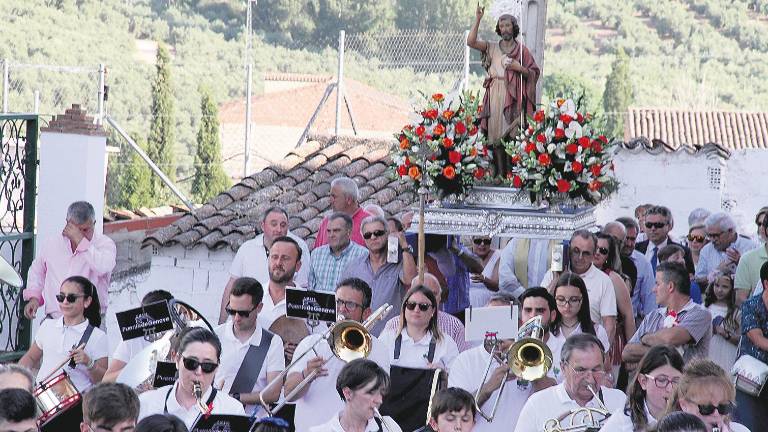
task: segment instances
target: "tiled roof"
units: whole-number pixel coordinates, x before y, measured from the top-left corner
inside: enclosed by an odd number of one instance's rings
[[[697,111],[670,109],[630,108],[625,125],[625,139],[629,140],[635,137],[647,137],[650,141],[659,140],[673,150],[685,145],[694,147],[715,144],[729,150],[760,148],[768,148],[768,113],[713,111]]]
[[[708,156],[713,156],[726,159],[730,157],[731,152],[719,144],[711,143],[703,145],[681,145],[673,147],[661,140],[657,139],[652,140],[645,137],[636,137],[619,143],[622,149],[634,152],[644,151],[653,154],[685,152],[691,154],[702,153]]]
[[[287,155],[280,164],[269,167],[244,179],[227,191],[218,195],[200,208],[182,217],[171,225],[156,231],[144,240],[143,245],[168,246],[180,245],[189,248],[201,244],[212,250],[226,247],[237,250],[241,244],[259,234],[258,222],[267,208],[276,205],[282,206],[290,216],[289,225],[293,233],[305,239],[312,246],[321,220],[330,208],[329,195],[331,179],[345,174],[358,183],[361,204],[377,203],[390,215],[396,215],[413,206],[417,198],[410,188],[389,176],[388,172],[390,141],[349,137],[318,136],[313,138]]]

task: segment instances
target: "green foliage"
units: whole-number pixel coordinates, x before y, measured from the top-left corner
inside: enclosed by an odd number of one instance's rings
[[[174,120],[174,94],[171,73],[170,55],[166,47],[160,43],[157,51],[156,68],[156,75],[152,85],[152,120],[148,140],[147,154],[170,179],[174,180],[176,176],[176,167],[174,157],[175,127]],[[161,205],[167,203],[171,196],[167,188],[158,176],[153,176],[151,183],[152,197],[155,205]]]
[[[624,114],[632,103],[633,95],[633,91],[630,79],[630,61],[623,49],[618,49],[611,71],[607,79],[602,99],[603,108],[606,116],[605,132],[608,137],[624,139]]]
[[[152,201],[151,180],[153,174],[145,161],[127,144],[121,146],[122,138],[114,134],[108,137],[109,145],[117,147],[121,149],[119,153],[110,157],[108,170],[107,193],[107,202],[114,207],[130,209],[137,209],[141,207],[150,206]],[[131,137],[145,152],[147,147],[145,139],[134,133]]]
[[[192,187],[192,193],[198,203],[203,203],[229,188],[230,182],[223,168],[221,158],[221,147],[219,131],[218,108],[209,90],[202,90],[201,107],[202,117],[197,136],[197,151],[195,159],[195,172]]]
[[[476,2],[461,0],[443,0],[436,2],[425,0],[398,0],[396,8],[396,26],[400,29],[434,29],[444,31],[453,31],[467,27],[474,21]]]

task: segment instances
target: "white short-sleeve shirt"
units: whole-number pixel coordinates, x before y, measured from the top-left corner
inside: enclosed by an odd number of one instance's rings
[[[400,355],[398,359],[394,358],[395,341],[398,335],[396,330],[387,329],[381,334],[379,338],[388,348],[390,361],[390,365],[409,368],[417,368],[426,369],[429,363],[427,358],[430,342],[433,334],[429,330],[421,340],[415,341],[409,336],[407,330],[403,328]],[[436,344],[432,363],[441,365],[448,371],[451,364],[458,354],[458,349],[455,341],[445,334]]]
[[[524,405],[515,428],[514,432],[542,432],[545,421],[556,417],[581,407],[566,393],[565,383],[561,383],[555,386],[545,389],[533,394]],[[603,403],[609,412],[613,412],[623,407],[627,396],[620,390],[602,387]],[[596,408],[600,406],[597,398],[593,398],[586,406]]]
[[[37,377],[37,382],[49,375],[64,359],[68,357],[69,353],[79,342],[88,325],[88,319],[75,326],[65,326],[62,318],[56,319],[47,319],[43,321],[38,329],[34,342],[43,352],[40,368]],[[95,327],[83,351],[94,361],[108,356],[108,345],[106,335],[101,329]],[[74,369],[65,366],[62,370],[66,371],[75,386],[79,391],[84,393],[94,385],[86,366],[78,363]]]
[[[235,278],[240,277],[251,277],[259,281],[265,289],[269,282],[267,253],[264,244],[263,233],[254,238],[243,243],[238,250],[234,258],[230,267],[230,275]],[[307,287],[310,267],[310,253],[305,241],[292,233],[288,232],[288,236],[295,240],[299,245],[302,250],[301,267],[295,276],[294,280],[297,286],[303,287]]]
[[[584,281],[589,295],[591,318],[593,322],[602,324],[602,317],[607,316],[617,317],[617,303],[613,284],[609,276],[593,265],[591,265],[587,272],[579,275]],[[547,287],[551,282],[553,278],[553,271],[548,271],[545,275],[541,285]]]
[[[270,294],[268,285],[265,285],[264,294],[262,300],[262,309],[259,313],[257,319],[260,326],[265,329],[269,329],[274,321],[281,316],[286,315],[287,309],[285,297],[276,303],[273,300]]]
[[[325,423],[309,428],[309,432],[346,432],[340,424],[340,418],[341,412],[339,411],[338,413],[334,414],[332,418]],[[402,431],[398,424],[389,416],[383,416],[382,421],[382,429],[387,432],[402,432]],[[365,432],[377,432],[380,430],[374,419],[370,419],[366,425]],[[297,427],[297,431],[302,430]]]
[[[553,359],[553,366],[554,376],[558,383],[562,382],[565,378],[560,369],[561,359],[561,350],[567,338],[561,330],[556,337],[550,331],[547,344],[551,348]],[[601,341],[605,349],[605,353],[607,354],[610,348],[610,342],[605,328],[599,324],[594,324],[597,338]],[[581,325],[577,324],[576,328],[572,331],[571,336],[578,333],[582,333]]]
[[[152,343],[150,343],[142,337],[136,338],[125,341],[121,341],[117,346],[112,356],[112,360],[118,360],[127,364],[131,359],[137,355],[144,349]]]
[[[165,413],[167,407],[167,413],[177,416],[184,422],[187,428],[191,429],[200,414],[200,412],[194,404],[187,410],[179,404],[176,398],[177,381],[173,386],[167,386],[145,392],[139,395],[140,409],[138,420],[142,420],[144,418],[154,414],[161,414]],[[211,415],[245,415],[243,405],[238,401],[223,392],[218,391],[213,401]],[[210,396],[211,387],[203,395],[202,400],[207,401]]]
[[[334,356],[327,342],[319,342],[315,347],[316,354],[325,359],[333,357],[324,367],[328,372],[327,376],[318,377],[310,384],[305,394],[296,401],[296,408],[294,420],[297,431],[305,431],[314,426],[320,425],[327,417],[329,413],[333,413],[342,410],[344,405],[335,388],[338,375],[346,363]],[[387,346],[374,336],[372,336],[372,348],[368,359],[377,364],[389,374],[390,359]],[[312,334],[303,339],[298,345],[294,354],[294,359],[298,359],[303,353],[308,351],[317,340],[321,339],[322,335],[318,334]],[[296,366],[290,371],[295,372],[304,370],[308,362],[315,357],[314,353],[309,353],[300,360],[296,360]]]
[[[233,333],[233,321],[218,325],[214,330],[222,345],[222,353],[219,367],[216,373],[216,381],[217,387],[229,395],[234,380],[251,345],[259,346],[262,341],[262,328],[258,323],[250,339],[242,344]],[[280,372],[285,369],[285,362],[282,339],[276,334],[271,338],[266,358],[252,389],[251,393],[259,392],[267,386],[267,373]],[[256,405],[247,405],[245,409],[247,414],[251,416],[256,408]]]

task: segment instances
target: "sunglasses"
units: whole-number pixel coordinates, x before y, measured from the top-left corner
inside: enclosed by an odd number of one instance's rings
[[[655,222],[657,223],[650,222],[646,222],[644,226],[648,229],[657,228],[655,229],[660,229],[666,226],[668,224],[665,222]]]
[[[698,242],[700,243],[705,241],[705,236],[692,235],[688,235],[687,238],[689,241],[694,242]]]
[[[182,360],[185,368],[190,371],[195,371],[199,366],[203,373],[209,374],[213,372],[217,369],[218,365],[217,363],[207,362],[201,362],[196,359],[192,358],[183,357]]]
[[[374,230],[376,231],[367,232],[362,234],[364,239],[367,240],[371,239],[373,237],[380,237],[386,234],[386,230]]]
[[[59,293],[55,297],[59,303],[64,303],[65,299],[68,303],[74,303],[78,300],[77,299],[86,297],[85,295],[79,294],[63,294]]]
[[[697,406],[701,415],[706,416],[713,414],[716,410],[722,415],[727,415],[733,412],[735,407],[733,403],[729,401],[729,402],[722,403],[716,406],[712,404],[702,405],[697,404]]]
[[[609,251],[609,248],[599,247],[595,250],[598,252],[603,255],[608,255]]]
[[[252,309],[247,311],[243,310],[239,310],[231,309],[228,305],[225,309],[226,311],[229,316],[233,316],[238,315],[243,318],[248,318],[250,315],[255,309],[255,308]]]
[[[478,246],[482,244],[486,246],[488,246],[491,244],[492,240],[493,239],[487,238],[489,239],[479,239],[479,238],[473,240],[473,243]]]
[[[405,306],[408,310],[413,311],[418,305],[418,307],[421,312],[426,312],[433,306],[429,303],[405,302]]]

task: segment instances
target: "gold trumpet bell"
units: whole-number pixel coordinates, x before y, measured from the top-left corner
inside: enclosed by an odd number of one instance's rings
[[[527,381],[531,381],[545,377],[552,365],[552,353],[548,346],[539,339],[529,337],[518,340],[509,349],[507,359],[507,363],[512,373],[519,378]]]
[[[362,324],[354,321],[345,321],[338,324],[329,337],[334,354],[339,358],[346,362],[361,358],[367,358],[370,353],[372,345],[372,339],[370,334]]]

